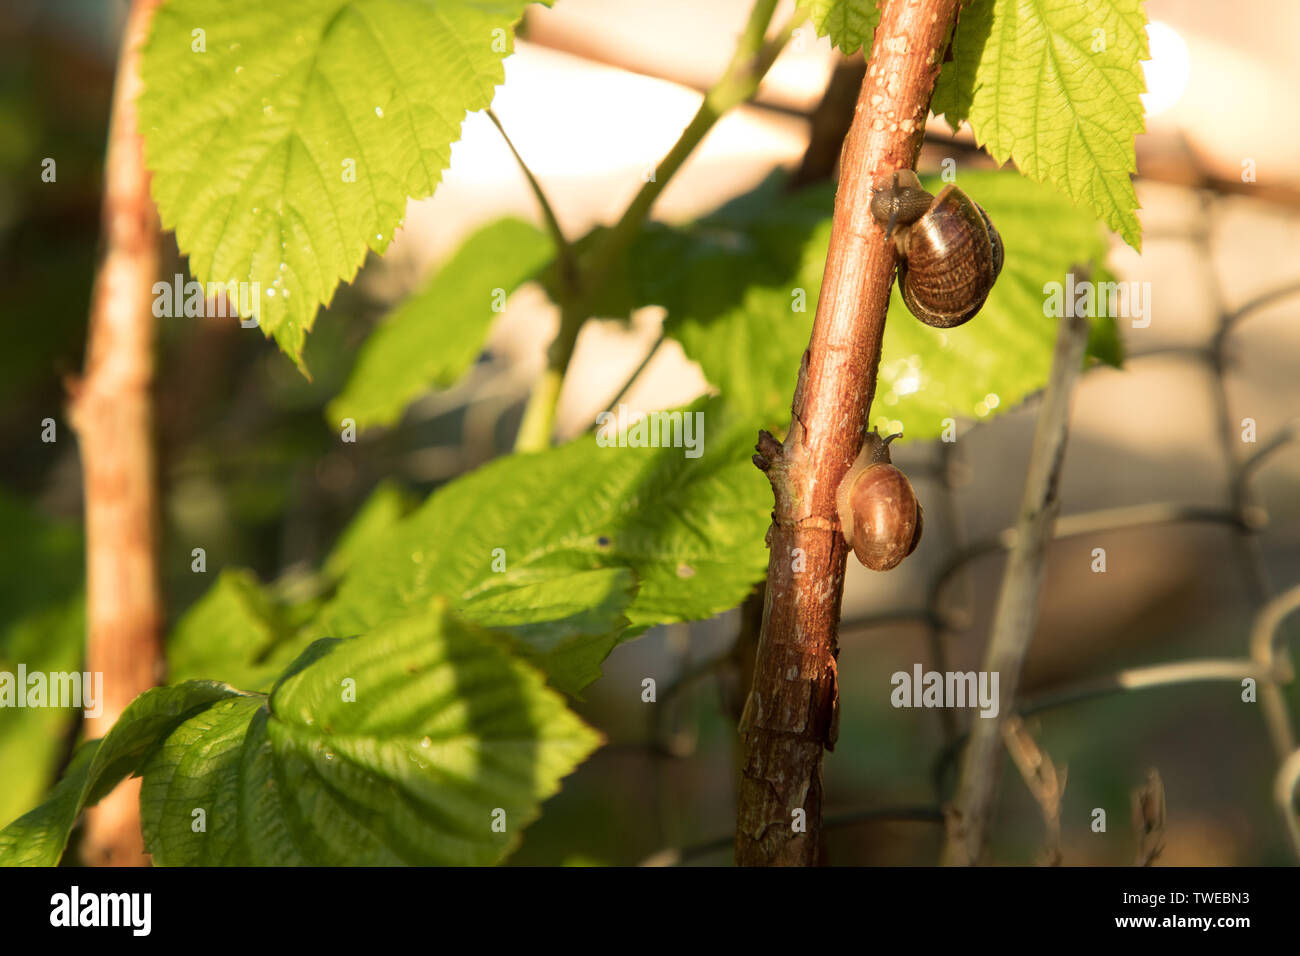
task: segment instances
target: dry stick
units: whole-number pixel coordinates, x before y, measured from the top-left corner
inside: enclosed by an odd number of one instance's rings
[[[1052,866],[1060,866],[1063,860],[1061,845],[1061,808],[1067,776],[1065,767],[1058,771],[1050,756],[1041,750],[1023,720],[1014,714],[1005,724],[1003,734],[1007,749],[1031,794],[1039,805],[1046,831],[1045,850],[1045,862]]]
[[[792,405],[792,424],[784,444],[763,432],[755,461],[769,476],[775,497],[763,623],[753,684],[739,728],[746,744],[737,819],[736,858],[739,865],[813,865],[820,862],[823,750],[834,746],[837,721],[836,639],[847,551],[837,517],[836,488],[859,451],[873,395],[896,252],[868,211],[873,184],[915,163],[944,44],[956,14],[957,0],[890,0],[884,5],[852,127],[845,142],[827,262],[809,348],[803,359]]]
[[[965,751],[955,807],[952,812],[944,856],[945,865],[973,865],[980,860],[993,807],[1001,763],[1003,725],[1011,717],[1022,666],[1032,638],[1037,617],[1047,551],[1059,507],[1058,484],[1067,441],[1070,410],[1074,387],[1080,373],[1089,330],[1087,318],[1069,317],[1061,319],[1049,383],[1036,428],[1029,469],[1017,527],[1017,544],[1010,556],[1001,589],[983,669],[999,675],[999,716],[977,719]]]
[[[1132,799],[1134,828],[1138,838],[1138,848],[1134,865],[1148,868],[1162,853],[1165,845],[1164,834],[1166,819],[1165,791],[1158,771],[1153,768],[1148,770],[1147,781],[1133,792]]]
[[[104,254],[96,278],[91,308],[85,377],[69,383],[69,417],[79,437],[84,479],[87,569],[87,670],[103,674],[103,709],[99,717],[86,719],[86,737],[102,737],[134,698],[156,684],[161,674],[162,599],[157,564],[157,496],[151,399],[153,326],[151,300],[158,264],[158,225],[136,121],[135,99],[140,90],[138,69],[139,53],[156,0],[135,0],[129,12],[118,66],[108,140],[103,205]],[[139,779],[126,781],[88,813],[82,856],[88,864],[139,865],[146,863],[139,818]]]

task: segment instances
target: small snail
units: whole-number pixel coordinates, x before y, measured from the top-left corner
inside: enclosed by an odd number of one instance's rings
[[[898,435],[883,437],[874,429],[865,435],[862,450],[838,487],[837,502],[842,532],[860,562],[869,569],[883,571],[894,568],[917,547],[922,531],[922,512],[910,483],[902,471],[892,465],[888,446]]]
[[[899,284],[907,309],[923,323],[940,328],[956,327],[971,319],[983,305],[1002,267],[1004,257],[1002,240],[983,209],[953,185],[946,185],[936,197],[925,191],[912,169],[895,171],[889,184],[877,186],[869,207],[873,216],[895,240],[900,255]]]

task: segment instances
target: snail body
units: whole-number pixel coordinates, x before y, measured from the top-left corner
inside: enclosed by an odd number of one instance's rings
[[[923,524],[922,510],[906,474],[891,464],[888,445],[897,435],[882,437],[874,430],[866,434],[862,450],[837,489],[837,501],[842,533],[861,563],[872,570],[885,571],[895,567],[916,548],[921,536]]]
[[[871,214],[895,241],[899,254],[899,285],[905,303],[912,314],[926,324],[940,328],[953,328],[971,319],[983,305],[1003,265],[1004,253],[1001,238],[985,211],[954,185],[946,185],[936,197],[924,190],[914,172],[907,168],[894,173],[890,183],[876,189],[871,202]]]

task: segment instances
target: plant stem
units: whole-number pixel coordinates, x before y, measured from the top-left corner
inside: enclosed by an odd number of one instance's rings
[[[615,266],[634,241],[659,194],[721,116],[756,93],[762,79],[806,14],[797,11],[773,39],[764,44],[764,36],[779,0],[756,0],[727,70],[707,92],[695,116],[625,210],[619,221],[603,235],[588,264],[578,269],[573,293],[562,296],[560,328],[548,351],[547,368],[532,389],[515,444],[515,452],[537,451],[550,445],[559,396],[581,327],[591,315],[591,308]]]
[[[1089,323],[1083,316],[1065,317],[1060,322],[1053,364],[1042,409],[1039,414],[1017,528],[1016,541],[1004,574],[984,664],[984,672],[998,675],[999,700],[995,717],[976,719],[965,750],[957,796],[950,820],[944,855],[944,865],[975,865],[982,855],[1000,776],[1004,728],[1013,716],[1019,679],[1036,624],[1048,548],[1059,507],[1059,479],[1068,437],[1069,414],[1088,339]]]
[[[736,859],[739,865],[812,865],[821,861],[822,753],[834,745],[838,725],[837,632],[848,548],[839,527],[836,490],[860,449],[874,391],[896,251],[868,210],[874,185],[897,170],[914,166],[944,46],[957,13],[958,0],[889,0],[884,4],[852,126],[845,142],[828,255],[813,329],[792,402],[792,424],[784,443],[762,432],[755,461],[770,479],[775,498],[764,614],[754,678],[740,726],[746,749],[738,800]]]
[[[806,15],[797,11],[769,42],[762,42],[778,0],[757,0],[733,57],[723,75],[707,92],[697,112],[670,151],[657,166],[652,177],[644,183],[618,222],[606,235],[596,254],[591,271],[598,276],[604,275],[615,260],[620,258],[639,232],[652,206],[672,178],[722,115],[754,96],[768,70]]]
[[[571,300],[561,304],[560,327],[547,352],[547,366],[532,388],[517,436],[514,452],[521,453],[543,450],[549,446],[554,428],[556,413],[563,383],[581,327],[588,317],[587,311],[580,301]]]
[[[607,410],[615,412],[619,403],[624,399],[658,352],[666,340],[667,336],[665,332],[661,332],[631,374],[627,378],[616,394],[606,405]]]
[[[158,508],[151,397],[153,332],[152,287],[158,268],[158,225],[137,125],[135,101],[140,89],[138,56],[156,0],[135,0],[129,11],[118,64],[106,155],[103,206],[104,249],[92,296],[85,376],[69,384],[69,415],[79,438],[84,480],[87,571],[87,671],[103,675],[102,713],[84,723],[87,738],[104,736],[131,700],[157,683],[162,671],[161,632],[163,609],[157,562]],[[142,865],[147,862],[140,828],[139,779],[127,780],[88,813],[82,858],[91,865]]]
[[[565,236],[553,208],[539,182],[520,154],[494,111],[488,108],[487,114],[498,130],[517,162],[536,198],[544,218],[547,229],[555,246],[560,280],[564,288],[569,291],[576,289],[578,274],[576,259],[571,245]]]

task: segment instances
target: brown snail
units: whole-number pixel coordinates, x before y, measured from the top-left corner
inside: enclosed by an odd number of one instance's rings
[[[869,569],[883,571],[893,569],[916,548],[922,533],[922,511],[907,476],[892,464],[888,446],[898,435],[883,437],[874,429],[865,435],[862,450],[838,487],[837,504],[843,534],[859,561]]]
[[[970,320],[982,307],[1002,267],[1004,255],[1002,240],[984,210],[953,185],[946,185],[935,197],[925,190],[912,169],[895,171],[889,183],[877,187],[869,206],[873,217],[895,241],[900,256],[898,281],[903,299],[910,312],[925,324],[949,329]]]

